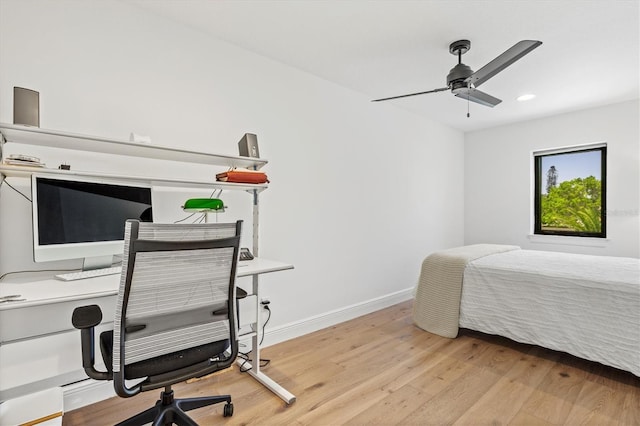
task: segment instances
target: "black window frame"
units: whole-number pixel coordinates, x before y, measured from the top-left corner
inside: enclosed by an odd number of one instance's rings
[[[606,168],[607,158],[607,146],[606,144],[589,147],[581,147],[543,152],[534,153],[534,177],[535,181],[534,190],[534,235],[553,235],[579,237],[606,238],[607,232],[606,220],[607,178]],[[601,208],[600,215],[601,225],[600,232],[549,230],[542,229],[542,224],[541,197],[545,173],[542,169],[542,158],[557,155],[562,155],[576,153],[590,152],[591,151],[600,151],[601,171]]]

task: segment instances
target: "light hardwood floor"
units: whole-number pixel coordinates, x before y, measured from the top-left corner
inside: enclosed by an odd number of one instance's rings
[[[273,360],[263,371],[297,396],[297,401],[289,406],[246,374],[242,374],[235,368],[196,383],[175,385],[176,397],[226,393],[232,394],[235,411],[233,417],[223,418],[222,405],[190,411],[191,417],[201,425],[427,425],[431,424],[492,425],[510,424],[525,425],[591,424],[596,425],[640,425],[640,379],[632,374],[535,346],[521,344],[502,338],[465,330],[455,339],[447,339],[422,331],[411,323],[412,302],[407,302],[298,338],[263,349],[262,356]],[[63,426],[113,424],[153,405],[160,391],[153,391],[128,399],[113,398],[64,414]]]

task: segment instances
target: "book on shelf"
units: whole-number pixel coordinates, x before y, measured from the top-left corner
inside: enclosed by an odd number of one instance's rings
[[[3,163],[9,165],[23,166],[34,167],[45,167],[45,163],[41,162],[40,158],[32,156],[29,156],[21,154],[12,154],[4,159]]]

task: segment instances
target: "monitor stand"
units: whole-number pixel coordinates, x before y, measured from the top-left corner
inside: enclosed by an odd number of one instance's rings
[[[82,270],[84,271],[89,270],[93,270],[97,269],[108,268],[112,266],[113,262],[113,255],[108,255],[104,256],[88,257],[84,258]]]

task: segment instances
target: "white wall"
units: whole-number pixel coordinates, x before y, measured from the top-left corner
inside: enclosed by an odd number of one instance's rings
[[[640,119],[639,104],[637,100],[501,127],[465,134],[465,244],[484,242],[521,245],[521,248],[617,256],[640,257]],[[532,151],[584,144],[595,142],[607,142],[607,237],[605,241],[598,239],[582,239],[578,237],[532,236],[533,186]]]
[[[123,2],[36,1],[2,0],[0,7],[0,122],[12,123],[12,86],[26,87],[40,92],[41,127],[126,140],[131,131],[151,137],[154,143],[236,156],[238,139],[246,132],[257,133],[262,157],[271,160],[265,169],[272,183],[261,196],[261,256],[294,262],[296,270],[264,277],[265,294],[271,298],[273,314],[269,327],[283,326],[411,288],[416,281],[421,260],[434,250],[460,245],[463,241],[463,134],[389,105],[373,104],[365,96],[152,15]],[[30,259],[30,205],[4,185],[0,193],[0,273],[34,266]],[[70,159],[73,168],[102,168],[117,172],[176,173],[176,169],[154,167],[144,163],[68,153],[64,156],[42,149],[32,153],[41,156],[51,167]],[[222,194],[233,210],[223,218],[230,221],[241,215],[239,206],[251,208],[248,194]],[[163,215],[166,222],[180,215],[177,200],[175,210]],[[21,189],[29,190],[27,182],[15,182]]]

